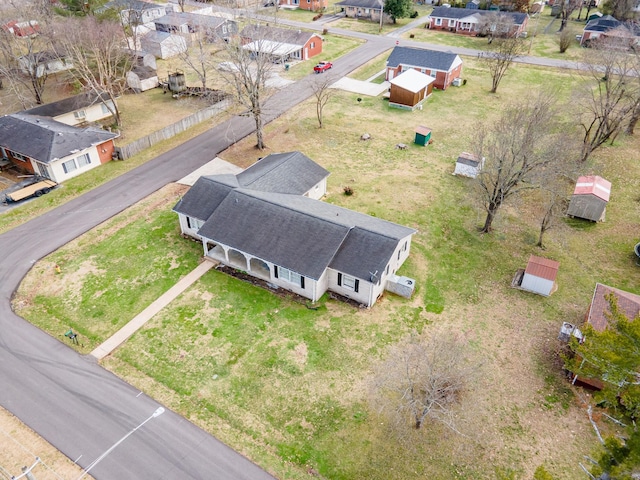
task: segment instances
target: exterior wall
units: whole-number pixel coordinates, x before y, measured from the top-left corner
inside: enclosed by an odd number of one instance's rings
[[[318,200],[326,195],[327,187],[327,179],[325,178],[309,190],[303,195],[310,198]]]
[[[202,240],[202,237],[197,234],[198,229],[190,227],[186,215],[178,213],[179,222],[182,235],[186,235],[199,240]]]
[[[59,183],[79,175],[87,171],[97,167],[102,163],[100,156],[95,146],[49,163],[47,171],[43,171],[43,166],[32,159],[32,167],[35,172],[47,177]],[[76,169],[66,172],[62,164],[69,161],[75,159]],[[81,167],[76,160],[86,154],[89,154],[90,163]]]
[[[551,293],[554,283],[553,281],[538,277],[525,273],[521,284],[521,288],[541,295],[547,296]]]
[[[108,140],[108,141],[96,146],[100,162],[102,164],[106,163],[112,160],[113,156],[113,153],[115,149],[115,144],[114,140]]]
[[[345,6],[344,8],[346,17],[353,18],[362,19],[374,21],[380,21],[380,15],[381,11],[377,7],[376,9],[350,6]],[[383,22],[389,22],[390,18],[385,13],[384,15]]]
[[[318,11],[325,10],[328,5],[328,0],[280,0],[279,5],[286,5],[298,7],[298,8],[311,11]]]
[[[338,275],[343,273],[332,269],[327,269],[328,285],[328,290],[332,291],[340,295],[370,307],[372,305],[370,302],[372,288],[372,284],[368,281],[362,279],[358,279],[358,293],[353,289],[345,287],[344,285],[338,285]]]
[[[36,173],[34,170],[31,159],[22,159],[14,156],[12,151],[8,149],[2,148],[7,157],[19,170],[23,172],[32,174]]]
[[[103,105],[103,103],[93,105],[71,112],[70,112],[54,117],[55,120],[70,126],[75,126],[80,124],[96,122],[112,116],[112,114],[109,108],[114,109],[113,102],[109,100]]]
[[[387,81],[391,80],[403,72],[410,68],[413,68],[418,71],[427,75],[433,76],[432,73],[435,73],[435,80],[432,86],[438,89],[445,90],[454,80],[460,76],[462,69],[462,64],[458,66],[449,72],[431,69],[425,67],[411,66],[401,64],[396,67],[387,67],[386,76]],[[427,95],[431,93],[430,90]]]
[[[476,19],[466,17],[458,20],[439,17],[430,17],[429,23],[427,24],[429,29],[448,31],[459,34],[474,35],[478,35],[478,23]],[[528,19],[525,19],[521,25],[515,25],[512,29],[512,35],[517,36],[521,35],[526,29],[528,23]]]
[[[157,76],[150,77],[143,80],[141,80],[137,74],[130,71],[127,75],[127,85],[133,90],[141,92],[149,90],[158,86],[159,81]]]
[[[390,95],[389,102],[392,103],[405,106],[412,107],[418,103],[419,99],[418,94],[401,88],[396,85],[391,84],[390,89]]]
[[[145,41],[145,39],[141,39],[141,45],[145,52],[151,53],[157,58],[166,59],[177,55],[187,50],[187,45],[184,38],[176,35],[175,35],[161,43]]]
[[[303,50],[303,54],[304,60],[311,58],[318,54],[322,53],[323,41],[319,36],[314,35],[304,46],[302,50]]]

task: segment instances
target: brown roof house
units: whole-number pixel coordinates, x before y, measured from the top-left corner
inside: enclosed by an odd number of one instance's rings
[[[610,294],[614,296],[620,311],[626,315],[628,319],[633,319],[640,315],[640,295],[635,294],[602,284],[597,283],[594,292],[593,296],[586,315],[585,324],[591,325],[594,330],[601,332],[605,330],[608,326],[608,320],[607,316],[611,314],[610,305],[608,297]],[[573,374],[572,383],[578,383],[595,388],[601,389],[603,385],[601,380],[596,378],[585,378]]]
[[[545,296],[549,296],[557,290],[557,285],[556,280],[559,267],[559,262],[544,258],[531,255],[528,263],[526,269],[519,269],[516,273],[512,282],[512,287]]]
[[[206,258],[240,270],[264,282],[268,288],[290,291],[315,302],[328,290],[370,308],[386,290],[406,296],[410,295],[415,281],[394,275],[408,257],[414,229],[340,207],[319,200],[325,191],[328,171],[298,151],[269,155],[238,174],[223,174],[200,177],[173,209],[178,214],[182,233],[201,240]]]
[[[611,183],[599,176],[582,176],[579,177],[567,211],[567,215],[574,217],[590,220],[594,222],[600,222],[605,220],[606,206],[609,200],[611,189]]]

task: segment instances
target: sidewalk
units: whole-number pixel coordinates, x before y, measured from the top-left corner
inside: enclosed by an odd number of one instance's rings
[[[92,356],[99,360],[108,355],[137,331],[148,321],[213,267],[216,263],[205,260],[192,271],[180,280],[139,314],[113,335],[91,352]]]

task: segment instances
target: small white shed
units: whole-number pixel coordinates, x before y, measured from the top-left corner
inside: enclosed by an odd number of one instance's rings
[[[150,31],[140,39],[140,43],[142,48],[145,52],[153,54],[157,58],[164,59],[172,57],[187,51],[187,44],[185,39],[181,36],[164,32]]]
[[[466,177],[475,178],[484,165],[484,156],[481,160],[477,155],[470,153],[466,152],[462,152],[457,159],[455,167],[454,175],[464,176]]]
[[[559,262],[544,258],[531,255],[527,266],[524,273],[520,287],[525,290],[545,296],[548,296],[557,290],[556,279],[559,267]]]

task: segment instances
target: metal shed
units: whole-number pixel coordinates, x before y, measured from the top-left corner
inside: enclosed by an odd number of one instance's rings
[[[417,126],[415,132],[415,138],[414,143],[419,145],[426,146],[430,142],[431,138],[431,133],[432,133],[431,129],[425,126]]]
[[[523,276],[520,288],[535,293],[545,296],[551,295],[557,288],[556,279],[559,267],[559,262],[544,258],[531,255]]]
[[[611,188],[611,183],[599,176],[583,176],[579,177],[566,214],[573,217],[581,218],[597,222],[605,220],[606,206],[609,200]]]

